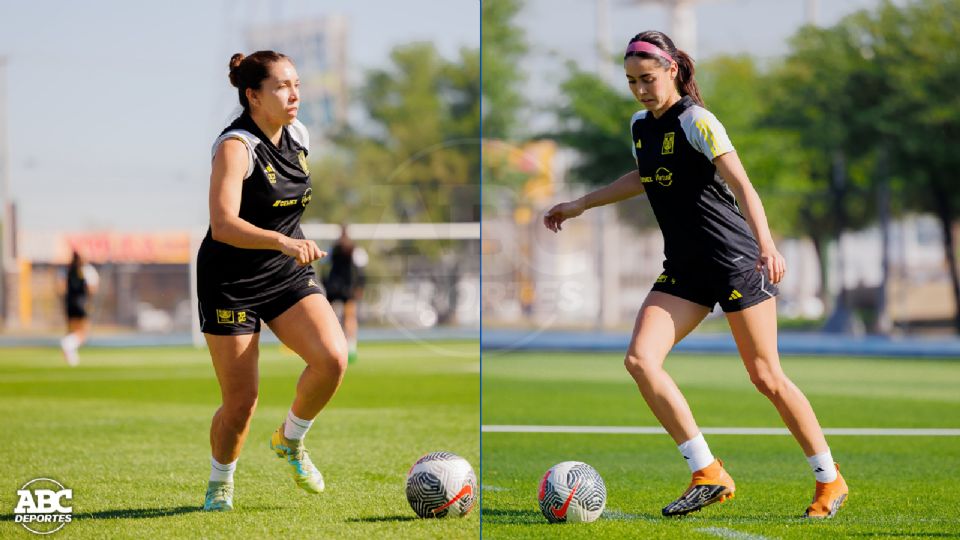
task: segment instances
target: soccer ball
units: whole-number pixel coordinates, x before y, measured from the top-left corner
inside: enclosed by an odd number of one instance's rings
[[[586,463],[574,461],[564,461],[550,468],[543,477],[540,483],[538,498],[541,511],[550,523],[574,522],[591,522],[600,517],[605,506],[606,492],[604,481],[595,469]]]
[[[408,473],[406,483],[406,493],[408,501],[415,513],[422,518],[440,518],[450,516],[462,517],[469,513],[473,506],[477,493],[477,478],[471,466],[464,458],[452,453],[440,451],[427,454],[417,460]]]

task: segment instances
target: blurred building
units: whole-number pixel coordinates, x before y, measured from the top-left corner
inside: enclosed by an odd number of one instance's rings
[[[483,321],[485,325],[524,325],[595,328],[629,328],[657,276],[662,272],[663,238],[658,228],[639,230],[618,216],[618,212],[628,211],[624,205],[596,208],[564,224],[562,233],[556,235],[543,227],[542,214],[555,203],[574,199],[584,194],[587,187],[562,183],[568,161],[562,151],[537,152],[544,144],[512,147],[501,165],[515,170],[497,173],[508,181],[516,172],[529,178],[524,182],[509,181],[503,185],[486,184],[483,229]],[[943,252],[942,231],[935,217],[927,215],[906,215],[890,223],[889,270],[885,284],[882,273],[882,235],[878,226],[848,232],[828,244],[826,266],[827,290],[823,292],[820,263],[812,242],[805,238],[779,238],[777,244],[789,264],[788,278],[780,284],[778,307],[781,317],[819,321],[830,314],[844,289],[848,306],[858,319],[859,331],[876,331],[879,318],[884,318],[901,330],[952,329],[954,306],[949,272]],[[498,149],[485,147],[484,161],[499,159]],[[540,164],[532,169],[523,161],[533,159]]]
[[[147,233],[100,231],[21,231],[14,286],[17,303],[13,312],[16,332],[39,333],[59,332],[66,324],[63,303],[63,285],[66,265],[75,249],[96,267],[100,276],[99,291],[90,298],[90,315],[96,333],[133,330],[152,333],[189,332],[196,321],[195,293],[191,289],[195,279],[194,257],[204,234],[203,230]],[[440,325],[474,327],[479,326],[479,259],[475,256],[479,224],[446,224],[471,229],[470,234],[443,238],[444,224],[419,224],[429,235],[390,235],[397,224],[354,224],[353,237],[370,255],[370,263],[366,267],[367,282],[359,313],[360,320],[366,326],[419,329]],[[311,224],[304,231],[325,248],[340,233],[337,225]],[[325,260],[316,264],[323,273]],[[418,224],[403,224],[415,228]]]
[[[21,305],[19,329],[42,331],[65,324],[61,289],[66,265],[74,249],[96,266],[100,274],[100,285],[97,294],[91,297],[91,318],[97,327],[135,328],[142,331],[165,332],[188,329],[191,318],[189,299],[189,266],[191,241],[189,233],[182,231],[151,233],[23,231],[18,290]]]
[[[315,137],[332,132],[343,126],[346,121],[348,105],[347,56],[347,25],[344,16],[331,15],[325,17],[250,27],[247,32],[249,50],[274,50],[285,54],[294,60],[301,80],[301,104],[298,117]]]

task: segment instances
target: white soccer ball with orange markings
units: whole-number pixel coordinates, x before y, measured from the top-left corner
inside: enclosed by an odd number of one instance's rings
[[[407,499],[415,513],[422,518],[462,517],[469,513],[473,506],[477,495],[477,478],[471,466],[464,458],[452,453],[440,451],[427,454],[420,458],[408,472],[406,484]]]
[[[600,517],[604,509],[606,501],[606,489],[603,479],[595,469],[586,463],[575,461],[564,461],[550,468],[543,477],[539,487],[538,500],[541,511],[548,521],[552,523],[577,522],[592,522]]]

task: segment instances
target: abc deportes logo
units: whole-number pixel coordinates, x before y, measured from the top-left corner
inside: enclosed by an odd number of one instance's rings
[[[67,488],[55,480],[47,478],[37,478],[26,483],[21,489],[17,490],[18,502],[14,510],[14,521],[21,524],[29,531],[38,534],[49,534],[57,531],[72,520],[72,506],[65,506],[71,503],[73,494],[71,489]]]

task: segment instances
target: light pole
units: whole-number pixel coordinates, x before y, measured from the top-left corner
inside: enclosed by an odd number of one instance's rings
[[[818,24],[819,16],[819,0],[805,0],[805,7],[806,23],[810,25],[816,26]]]
[[[6,77],[7,57],[0,54],[0,201],[2,201],[0,220],[0,268],[0,313],[4,326],[9,327],[12,315],[10,301],[12,286],[10,279],[13,269],[13,258],[12,249],[13,231],[12,206],[10,198],[9,159],[7,129],[8,119],[6,103]]]
[[[694,8],[696,4],[707,0],[626,0],[632,4],[659,4],[669,9],[670,19],[669,34],[676,46],[689,54],[692,58],[697,58],[697,22]]]

